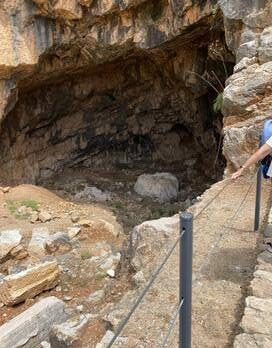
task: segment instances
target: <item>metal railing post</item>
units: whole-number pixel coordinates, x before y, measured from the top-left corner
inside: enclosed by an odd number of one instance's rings
[[[193,243],[193,215],[189,213],[185,212],[180,214],[180,233],[184,233],[183,237],[180,240],[180,301],[183,301],[183,304],[180,310],[179,327],[179,348],[191,348],[191,332],[192,310],[192,265]]]
[[[254,230],[255,231],[257,231],[259,229],[260,219],[260,214],[261,198],[261,194],[262,176],[262,172],[261,163],[258,163],[257,181],[256,186],[256,194],[255,211]],[[262,137],[260,137],[260,142],[259,146],[261,147],[262,141]]]
[[[260,216],[261,198],[261,193],[262,175],[262,171],[260,163],[259,165],[257,175],[256,194],[255,212],[254,231],[257,231],[259,228],[260,220]]]

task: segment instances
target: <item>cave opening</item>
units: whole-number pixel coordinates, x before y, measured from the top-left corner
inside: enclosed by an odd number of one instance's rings
[[[1,178],[10,184],[25,182],[47,185],[74,182],[80,178],[86,180],[101,179],[97,182],[101,189],[109,178],[115,178],[118,182],[129,176],[133,182],[140,173],[171,172],[177,176],[180,183],[181,201],[197,196],[208,186],[222,177],[225,164],[221,151],[222,143],[222,116],[220,109],[214,110],[214,102],[223,90],[225,80],[232,73],[233,59],[225,44],[224,33],[221,28],[210,32],[210,38],[194,37],[194,40],[175,39],[174,43],[148,51],[133,52],[124,58],[92,68],[61,74],[55,78],[22,80],[19,85],[18,101],[2,123],[0,145],[2,150],[1,163]]]

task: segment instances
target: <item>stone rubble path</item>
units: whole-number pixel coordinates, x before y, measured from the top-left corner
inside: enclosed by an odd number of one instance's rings
[[[239,323],[243,314],[245,291],[251,279],[256,261],[257,249],[259,234],[253,232],[254,211],[255,203],[255,182],[244,178],[227,186],[220,194],[227,181],[218,182],[202,195],[202,200],[191,209],[195,216],[215,197],[213,201],[194,221],[193,288],[193,325],[192,330],[193,348],[232,347]],[[178,271],[179,252],[177,247],[152,288],[130,320],[114,347],[160,347],[167,330],[171,316],[178,302],[178,286],[179,282]],[[261,218],[264,223],[270,202],[270,196],[271,190],[269,182],[263,182],[262,189],[262,201]],[[177,324],[175,330],[168,343],[168,347],[178,347]],[[172,242],[174,243],[178,235],[178,224],[172,232]],[[163,259],[158,250],[157,265]],[[172,219],[177,221],[176,215]]]

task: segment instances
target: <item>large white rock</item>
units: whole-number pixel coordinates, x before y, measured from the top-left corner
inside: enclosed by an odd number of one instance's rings
[[[56,261],[51,261],[40,264],[18,273],[7,276],[0,281],[0,302],[1,302],[7,305],[13,305],[21,302],[29,298],[33,298],[34,297],[43,291],[48,290],[52,288],[57,285],[59,274],[59,269],[58,265]]]
[[[0,232],[0,261],[6,257],[12,249],[19,245],[21,241],[22,237],[19,230],[8,230]]]
[[[149,197],[153,199],[159,200],[161,202],[165,202],[176,199],[178,194],[179,184],[178,179],[173,175],[169,173],[157,173],[152,175],[150,174],[144,174],[138,177],[137,181],[133,189],[140,195]]]
[[[1,348],[20,348],[18,347],[29,348],[38,347],[39,343],[47,339],[50,331],[54,324],[59,324],[67,319],[68,315],[65,311],[65,303],[62,301],[54,297],[48,297],[43,299],[22,313],[0,327],[0,344]]]

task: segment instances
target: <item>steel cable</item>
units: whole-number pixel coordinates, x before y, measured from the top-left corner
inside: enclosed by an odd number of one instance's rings
[[[179,236],[172,247],[169,251],[165,257],[163,261],[156,270],[150,278],[145,288],[142,292],[124,320],[118,328],[114,336],[107,347],[110,348],[114,343],[127,324],[129,320],[149,290],[158,276],[160,272],[172,254],[176,247],[178,243],[184,234],[184,230]]]

